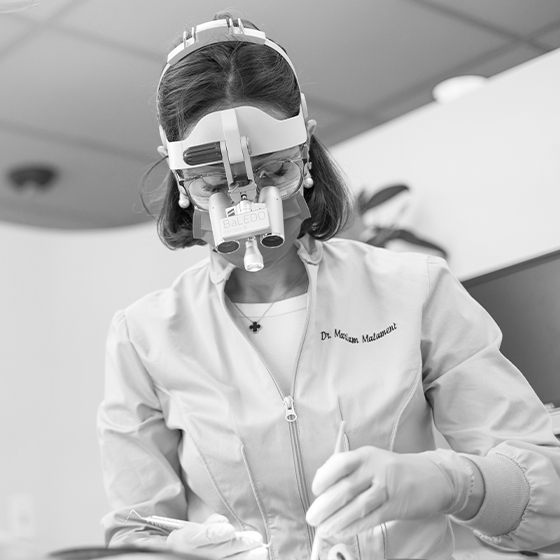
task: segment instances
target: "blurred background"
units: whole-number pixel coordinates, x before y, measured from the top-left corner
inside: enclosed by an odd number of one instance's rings
[[[250,20],[287,49],[297,69],[311,116],[318,121],[317,135],[339,161],[354,192],[373,194],[393,185],[406,185],[406,200],[379,218],[378,225],[402,228],[444,249],[451,268],[463,280],[560,249],[560,136],[560,2],[554,0],[354,0],[341,2],[303,0],[218,2],[214,0],[45,0],[27,9],[0,14],[0,401],[0,531],[37,544],[45,550],[103,542],[98,520],[107,510],[101,479],[95,431],[95,413],[103,391],[103,345],[112,313],[148,292],[168,285],[183,269],[207,255],[204,246],[172,253],[158,241],[153,219],[143,210],[138,192],[142,175],[156,159],[159,142],[155,112],[155,88],[169,47],[182,30],[212,18],[216,11],[227,9]],[[462,93],[449,78],[475,76]],[[162,165],[151,175],[150,184],[158,185],[166,173]],[[350,234],[359,239],[366,220]],[[421,250],[405,242],[398,250]]]

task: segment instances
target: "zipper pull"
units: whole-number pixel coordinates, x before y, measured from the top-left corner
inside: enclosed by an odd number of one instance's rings
[[[286,421],[290,422],[294,422],[297,418],[297,415],[294,408],[294,402],[292,397],[287,395],[284,399],[285,411],[285,417]]]

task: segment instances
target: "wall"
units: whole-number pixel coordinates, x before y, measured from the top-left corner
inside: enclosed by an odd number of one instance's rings
[[[444,106],[434,103],[338,145],[332,150],[356,189],[364,185],[372,191],[395,183],[404,183],[413,189],[414,205],[406,223],[413,231],[444,246],[450,253],[449,263],[454,272],[463,279],[560,248],[560,187],[560,49],[494,77],[484,88]]]
[[[167,249],[159,242],[153,224],[120,229],[83,232],[55,231],[0,224],[0,379],[0,439],[2,446],[0,457],[0,531],[14,532],[14,516],[20,516],[19,531],[46,551],[73,546],[103,544],[99,519],[108,510],[101,479],[95,429],[95,413],[103,391],[103,355],[105,338],[110,320],[114,312],[152,290],[167,286],[185,268],[207,254],[206,246],[174,252]]]

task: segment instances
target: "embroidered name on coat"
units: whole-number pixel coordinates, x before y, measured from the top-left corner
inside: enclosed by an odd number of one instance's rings
[[[362,342],[367,343],[375,341],[394,331],[397,327],[396,323],[392,324],[381,331],[372,333],[373,334],[368,334],[362,335]]]
[[[376,341],[397,329],[397,324],[393,323],[382,330],[377,332],[362,334],[361,337],[361,341],[357,336],[353,336],[346,332],[344,332],[339,329],[335,329],[332,337],[330,332],[326,331],[321,331],[321,339],[322,341],[334,338],[339,338],[351,344],[368,343]]]

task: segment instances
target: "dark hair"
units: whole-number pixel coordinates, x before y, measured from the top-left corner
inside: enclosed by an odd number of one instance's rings
[[[188,55],[169,69],[162,78],[157,94],[159,121],[169,141],[177,141],[181,139],[190,124],[194,123],[211,111],[227,107],[234,103],[254,104],[268,107],[281,111],[288,118],[298,114],[301,100],[300,92],[296,77],[287,61],[272,48],[248,42],[227,41],[205,46]],[[326,240],[341,232],[347,224],[351,211],[351,204],[347,188],[341,172],[324,146],[312,134],[309,147],[309,160],[312,165],[313,187],[304,189],[304,196],[312,216],[302,224],[300,236],[307,233],[317,239]],[[166,190],[162,206],[157,219],[159,235],[164,244],[173,249],[206,243],[193,237],[192,227],[194,210],[192,204],[186,209],[179,207],[179,191],[173,173],[169,172],[163,184]],[[228,13],[217,13],[214,20],[233,17]],[[259,29],[249,21],[242,20],[244,26]]]

